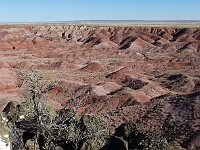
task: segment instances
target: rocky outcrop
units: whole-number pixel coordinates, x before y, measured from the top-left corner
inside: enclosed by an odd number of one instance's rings
[[[140,127],[138,127],[134,124],[129,122],[123,124],[117,128],[114,134],[116,136],[121,137],[128,142],[128,149],[153,149],[157,150],[164,149],[169,149],[169,150],[173,148],[173,147],[169,145],[166,139],[160,135],[147,131],[146,131]]]

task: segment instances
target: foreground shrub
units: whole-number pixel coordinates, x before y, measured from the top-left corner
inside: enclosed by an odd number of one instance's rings
[[[73,98],[73,104],[78,104],[73,108],[64,108],[56,112],[53,108],[46,104],[43,99],[44,95],[53,89],[57,84],[54,82],[48,85],[41,84],[41,78],[35,71],[27,72],[26,71],[21,74],[22,82],[22,86],[25,84],[28,88],[28,94],[26,94],[27,101],[22,104],[16,104],[15,107],[14,112],[10,109],[12,105],[8,106],[5,111],[9,117],[10,122],[11,134],[12,145],[13,149],[19,150],[25,148],[26,146],[29,150],[31,146],[34,149],[46,150],[69,149],[80,149],[81,145],[83,145],[83,142],[92,137],[103,135],[108,135],[108,121],[104,117],[96,116],[84,116],[78,117],[77,113],[80,106],[80,101],[76,102],[76,98]]]

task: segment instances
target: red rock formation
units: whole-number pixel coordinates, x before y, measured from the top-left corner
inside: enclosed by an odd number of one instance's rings
[[[79,114],[90,113],[99,113],[110,112],[111,116],[112,131],[123,122],[128,121],[136,122],[146,115],[151,114],[154,106],[160,105],[156,100],[165,104],[162,110],[158,109],[159,113],[171,108],[172,99],[178,95],[188,98],[184,95],[189,95],[200,90],[200,60],[199,56],[200,48],[200,33],[199,28],[152,27],[109,27],[53,25],[39,26],[29,25],[22,25],[18,26],[11,25],[7,26],[3,25],[0,28],[0,95],[1,111],[8,101],[14,100],[20,100],[20,93],[17,87],[17,72],[26,69],[36,69],[46,82],[49,80],[59,80],[59,85],[46,99],[54,106],[58,109],[62,107],[69,106],[68,100],[71,94],[76,90],[76,96],[82,98],[82,104],[79,110]],[[152,124],[156,132],[164,132],[164,128],[159,126],[158,120],[154,119]],[[84,92],[90,88],[90,95],[84,100]],[[188,140],[186,136],[181,139]],[[147,119],[146,122],[151,121]]]

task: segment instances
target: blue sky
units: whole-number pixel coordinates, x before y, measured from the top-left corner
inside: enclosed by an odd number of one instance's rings
[[[56,21],[64,21],[87,20],[200,20],[200,0],[1,0],[0,5],[0,22],[33,22]]]

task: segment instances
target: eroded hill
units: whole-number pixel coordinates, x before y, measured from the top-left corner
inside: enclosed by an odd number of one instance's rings
[[[200,28],[158,27],[103,27],[97,26],[37,25],[15,25],[8,26],[2,25],[0,28],[0,85],[1,111],[9,101],[15,100],[20,101],[21,91],[18,87],[18,73],[23,70],[35,69],[46,80],[58,80],[59,85],[50,94],[46,99],[58,109],[65,107],[69,105],[68,99],[73,95],[79,95],[89,89],[91,94],[83,101],[79,110],[79,114],[87,114],[106,113],[110,115],[111,119],[111,125],[110,129],[112,133],[123,123],[128,122],[138,123],[144,126],[149,130],[166,136],[167,140],[178,144],[185,148],[194,147],[199,146],[199,137],[199,114],[200,70]]]

